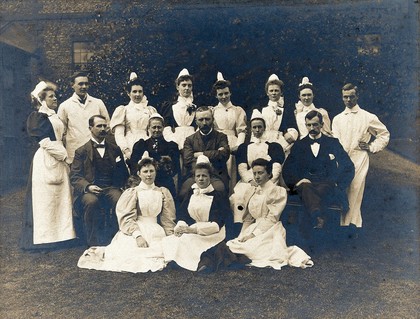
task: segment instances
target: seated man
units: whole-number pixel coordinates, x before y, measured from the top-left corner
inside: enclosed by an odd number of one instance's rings
[[[88,246],[107,245],[110,241],[118,229],[117,220],[114,212],[110,217],[108,213],[112,208],[114,210],[117,202],[122,192],[121,188],[125,185],[128,177],[128,171],[124,162],[122,154],[118,146],[105,141],[108,129],[107,119],[103,116],[99,115],[93,115],[89,120],[89,128],[91,132],[91,140],[76,150],[74,160],[71,167],[70,177],[71,183],[74,188],[74,196],[75,210],[78,216],[82,220],[78,223],[80,233],[80,226],[83,220],[84,232]]]
[[[326,206],[332,203],[340,203],[345,211],[348,207],[348,203],[346,199],[345,190],[349,185],[354,175],[354,166],[349,157],[337,139],[325,136],[321,132],[323,121],[322,114],[314,110],[308,113],[305,117],[305,122],[309,132],[308,136],[296,142],[284,164],[283,171],[284,180],[291,190],[297,191],[302,200],[305,210],[304,225],[309,226],[312,218],[318,224],[314,227],[322,228],[323,224],[323,219],[319,217]]]
[[[223,192],[228,191],[229,177],[226,163],[229,157],[230,153],[227,136],[223,133],[216,131],[213,127],[213,115],[211,110],[205,106],[197,108],[195,120],[199,130],[185,139],[183,153],[183,162],[185,170],[184,182],[179,193],[181,201],[188,192],[194,183],[194,178],[192,172],[197,160],[198,156],[203,155],[207,156],[214,169],[214,174],[211,178],[211,183],[215,190]]]

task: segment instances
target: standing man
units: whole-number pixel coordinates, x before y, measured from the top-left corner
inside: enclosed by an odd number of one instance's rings
[[[207,106],[203,106],[196,109],[195,120],[199,130],[186,138],[184,145],[183,157],[184,165],[186,173],[184,177],[185,181],[181,188],[179,195],[181,199],[187,194],[190,188],[194,183],[194,178],[192,172],[197,160],[198,156],[203,155],[207,156],[209,159],[214,171],[211,180],[213,187],[219,191],[229,191],[229,177],[226,163],[229,157],[230,153],[227,136],[223,133],[216,131],[213,127],[214,120],[212,111]]]
[[[305,137],[295,143],[288,158],[286,159],[283,170],[283,176],[286,183],[291,189],[297,191],[305,208],[305,216],[303,229],[307,231],[307,227],[313,220],[316,228],[322,228],[324,219],[322,218],[322,214],[327,206],[333,203],[339,203],[346,211],[348,208],[345,192],[354,176],[354,167],[349,157],[337,139],[326,136],[321,133],[323,125],[323,118],[321,113],[315,110],[311,110],[305,117],[305,121],[309,134]]]
[[[75,211],[79,217],[83,221],[87,244],[90,246],[103,245],[107,245],[110,241],[118,229],[117,221],[115,213],[115,206],[122,192],[121,188],[125,185],[129,174],[123,158],[123,154],[117,145],[104,141],[108,131],[108,121],[103,115],[93,115],[88,121],[91,137],[89,141],[76,150],[74,160],[71,166],[70,179],[71,183],[74,188],[74,199]],[[113,210],[112,215],[108,215],[111,209]]]
[[[65,125],[66,131],[65,141],[69,162],[73,161],[75,150],[86,143],[90,139],[91,135],[88,124],[89,117],[100,114],[104,117],[109,124],[109,114],[102,100],[92,97],[87,93],[89,86],[89,81],[87,73],[83,72],[76,72],[71,79],[71,83],[74,93],[71,97],[59,105],[58,115]]]
[[[355,166],[355,176],[349,187],[348,192],[349,209],[347,213],[341,216],[341,226],[348,226],[353,223],[356,227],[362,227],[361,206],[364,190],[366,177],[369,165],[369,152],[374,153],[378,152],[384,149],[389,142],[390,134],[385,125],[379,120],[377,116],[362,109],[357,105],[358,97],[358,92],[357,87],[350,83],[343,85],[342,92],[342,98],[345,105],[345,110],[341,113],[334,117],[332,128],[334,137],[338,138],[344,149],[349,155]],[[373,136],[375,140],[371,140]]]

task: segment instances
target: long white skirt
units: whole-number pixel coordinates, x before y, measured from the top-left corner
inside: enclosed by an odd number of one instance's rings
[[[313,266],[313,262],[310,257],[303,250],[296,246],[287,247],[285,237],[286,239],[286,232],[281,222],[280,221],[275,224],[268,230],[264,233],[246,241],[247,242],[240,242],[239,239],[252,233],[258,225],[258,220],[243,231],[237,238],[227,242],[227,245],[232,252],[245,255],[253,261],[249,264],[252,266],[259,267],[270,267],[279,270],[286,265],[297,267],[305,268]]]
[[[70,184],[68,173],[68,167],[64,162],[56,160],[40,147],[36,152],[33,159],[32,176],[33,237],[33,244],[40,244],[58,242],[72,239],[76,237],[73,225],[72,204],[72,200]]]
[[[201,254],[224,240],[225,236],[225,227],[222,227],[218,233],[206,236],[195,234],[183,234],[182,236],[178,237],[174,235],[169,236],[163,239],[163,250],[166,262],[175,261],[180,266],[191,271],[196,271],[199,263]]]
[[[78,261],[78,267],[83,268],[107,271],[123,272],[142,273],[150,271],[155,272],[163,269],[166,265],[163,254],[162,245],[162,240],[165,236],[164,230],[160,225],[155,222],[145,222],[137,221],[143,238],[146,240],[149,246],[148,248],[139,248],[134,237],[126,235],[120,231],[115,235],[111,243],[105,247],[92,247],[85,251]]]

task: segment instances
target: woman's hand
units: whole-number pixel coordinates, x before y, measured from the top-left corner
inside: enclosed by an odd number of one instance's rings
[[[142,248],[146,248],[150,246],[148,244],[147,242],[142,236],[138,236],[137,238],[136,236],[136,242],[138,247]]]
[[[254,238],[256,236],[252,233],[248,235],[243,237],[240,239],[237,240],[240,242],[245,242],[250,239]]]
[[[187,233],[192,233],[196,234],[197,232],[196,230],[188,226],[178,226],[175,232],[175,236],[180,237],[182,234]]]

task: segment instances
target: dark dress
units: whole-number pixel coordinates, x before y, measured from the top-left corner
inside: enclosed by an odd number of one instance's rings
[[[168,142],[163,137],[156,139],[151,137],[145,140],[141,139],[134,144],[132,154],[128,164],[131,175],[137,175],[137,165],[146,150],[150,154],[148,155],[158,162],[157,176],[156,174],[155,184],[158,186],[168,188],[174,198],[176,198],[176,191],[175,184],[173,179],[177,174],[180,179],[180,165],[179,161],[180,155],[177,144],[172,141]]]

